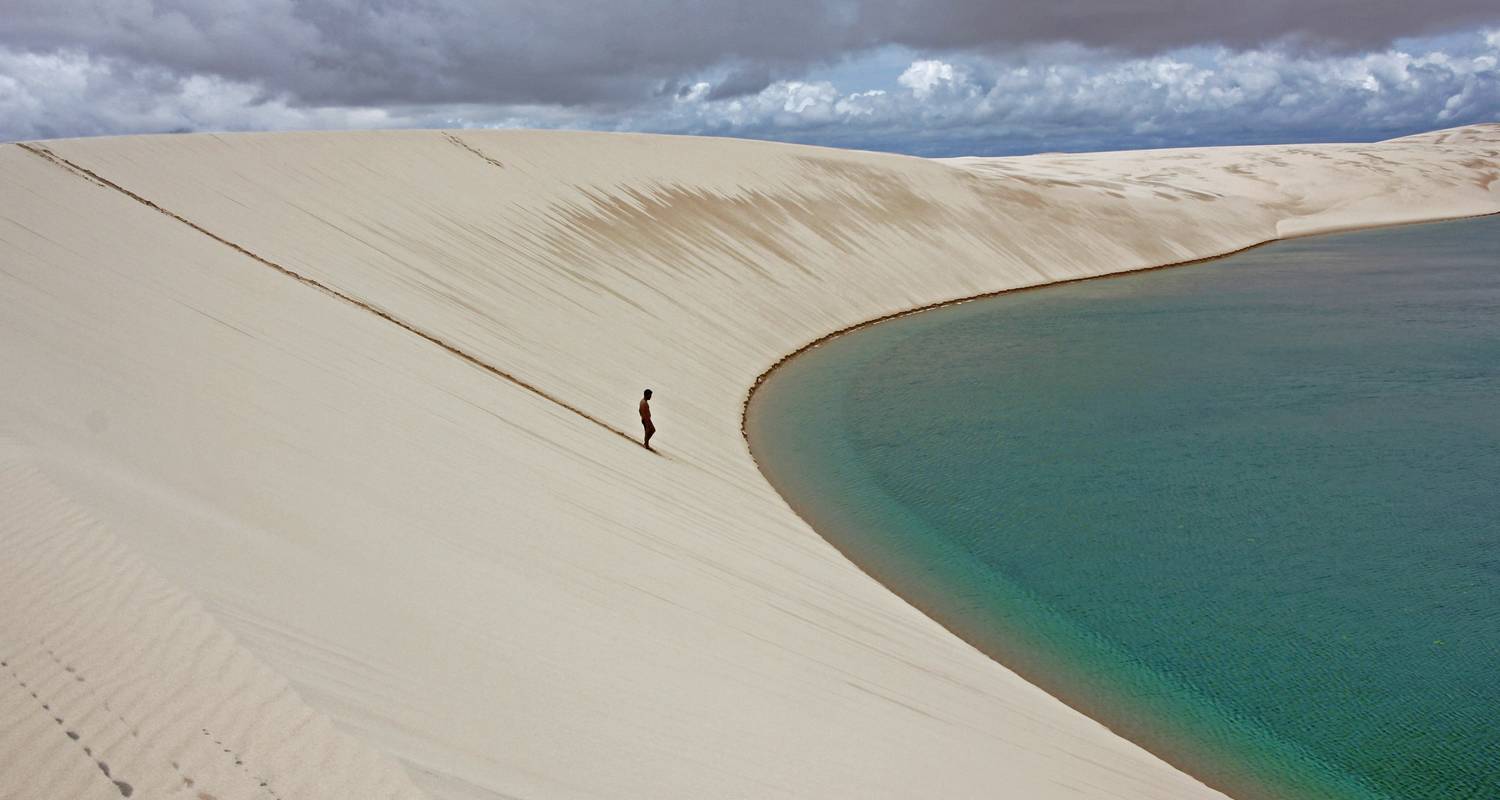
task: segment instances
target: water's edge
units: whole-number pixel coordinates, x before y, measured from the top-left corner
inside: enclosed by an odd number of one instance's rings
[[[1340,227],[1271,238],[1218,254],[1162,264],[1121,270],[1088,276],[1024,285],[931,303],[865,320],[820,336],[778,359],[758,375],[747,391],[741,406],[740,429],[747,453],[767,482],[797,516],[854,566],[950,633],[994,661],[1079,713],[1085,715],[1180,771],[1219,792],[1228,794],[1228,788],[1176,758],[1129,737],[1109,726],[1107,721],[1089,715],[1076,704],[1043,687],[1034,679],[973,638],[963,635],[957,626],[932,609],[897,590],[859,559],[812,523],[808,513],[782,493],[763,461],[756,456],[756,447],[749,430],[748,419],[753,398],[775,371],[800,355],[836,337],[906,316],[1001,296],[1082,282],[1136,275],[1148,272],[1217,262],[1270,244],[1304,238],[1335,235],[1364,230],[1386,229],[1499,216],[1500,211],[1485,214],[1449,216],[1395,223]]]

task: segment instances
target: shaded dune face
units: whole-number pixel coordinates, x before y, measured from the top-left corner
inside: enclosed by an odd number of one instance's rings
[[[17,576],[5,585],[4,658],[30,686],[58,692],[69,664],[115,678],[55,696],[92,729],[57,728],[25,690],[0,681],[7,717],[31,721],[6,733],[0,795],[66,786],[65,796],[152,796],[188,778],[210,796],[435,797],[874,797],[1105,794],[1147,798],[1207,797],[1215,792],[1020,681],[862,575],[793,514],[759,475],[739,433],[746,389],[785,353],[860,321],[977,294],[1212,256],[1295,233],[1496,212],[1497,127],[1479,126],[1386,143],[932,160],[751,142],[628,135],[474,131],[135,137],[0,146],[0,368],[18,388],[0,397],[0,430],[23,477],[0,484]],[[660,456],[638,447],[637,399],[649,384]],[[71,602],[89,585],[105,599],[87,614]],[[83,543],[62,554],[43,545],[65,535]],[[213,748],[230,761],[204,767]]]

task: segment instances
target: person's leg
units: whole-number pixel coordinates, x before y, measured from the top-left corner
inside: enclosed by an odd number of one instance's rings
[[[655,426],[650,422],[644,422],[644,439],[643,444],[647,449],[651,449],[650,444],[650,440],[655,432]]]

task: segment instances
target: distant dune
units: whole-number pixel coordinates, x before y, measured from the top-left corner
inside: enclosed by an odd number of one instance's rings
[[[756,376],[805,343],[864,320],[965,296],[1214,256],[1287,235],[1500,212],[1500,124],[1371,144],[1246,147],[943,161],[723,139],[519,131],[462,131],[150,136],[1,145],[0,152],[0,656],[0,798],[918,798],[1212,798],[1216,793],[1017,678],[867,578],[793,514],[757,471],[739,431],[742,404]],[[653,387],[659,457],[631,442],[642,388]]]

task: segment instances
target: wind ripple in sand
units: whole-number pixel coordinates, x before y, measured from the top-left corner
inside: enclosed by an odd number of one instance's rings
[[[205,800],[317,798],[404,798],[421,796],[397,765],[342,733],[301,701],[284,680],[245,651],[190,597],[164,581],[26,461],[23,449],[0,440],[0,601],[0,719],[0,750],[7,758],[0,775],[0,798],[100,798],[180,796]]]

